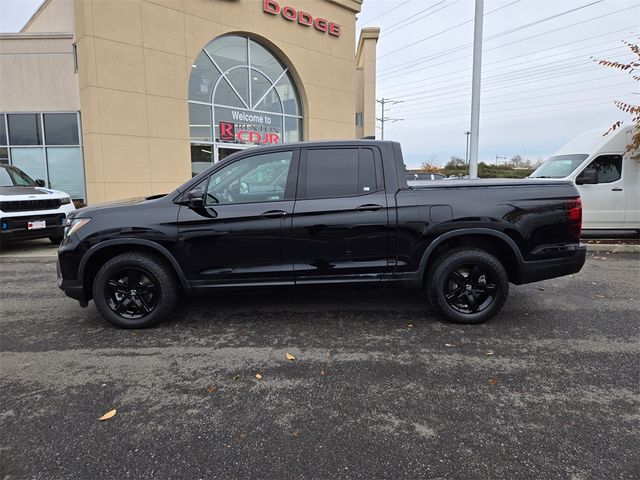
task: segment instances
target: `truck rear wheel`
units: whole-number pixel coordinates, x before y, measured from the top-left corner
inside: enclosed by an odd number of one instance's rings
[[[169,267],[155,257],[142,253],[132,252],[118,255],[107,261],[99,270],[96,275],[93,286],[93,295],[96,306],[102,315],[113,324],[122,328],[146,328],[155,326],[171,314],[175,307],[178,294],[176,282],[173,273]]]
[[[427,275],[427,290],[431,306],[456,323],[471,324],[481,323],[488,320],[498,313],[504,304],[508,295],[509,283],[507,274],[502,264],[497,258],[483,250],[465,247],[452,250],[439,257]]]

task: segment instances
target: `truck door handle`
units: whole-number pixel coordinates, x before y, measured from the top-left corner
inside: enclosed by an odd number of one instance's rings
[[[383,208],[381,205],[373,204],[364,204],[366,205],[362,205],[355,208],[356,211],[365,211],[363,212],[370,211],[375,211],[379,210]]]
[[[612,191],[623,191],[623,189],[619,187],[616,187],[612,188]]]
[[[270,210],[272,211],[268,211],[261,214],[261,217],[266,218],[280,218],[286,216],[287,213],[285,211],[277,210]]]

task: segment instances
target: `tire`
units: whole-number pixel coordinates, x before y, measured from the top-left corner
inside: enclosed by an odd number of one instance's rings
[[[48,237],[51,243],[55,245],[60,245],[63,239],[63,235],[56,235]]]
[[[509,283],[507,274],[502,264],[497,258],[483,250],[466,247],[451,250],[440,256],[427,274],[427,293],[432,307],[454,322],[464,324],[476,324],[484,322],[496,315],[502,308],[508,296]]]
[[[142,253],[131,252],[118,255],[107,261],[99,270],[96,275],[93,286],[93,296],[96,306],[104,318],[116,326],[129,329],[148,328],[158,324],[172,313],[177,303],[178,291],[177,284],[172,270],[156,257]]]

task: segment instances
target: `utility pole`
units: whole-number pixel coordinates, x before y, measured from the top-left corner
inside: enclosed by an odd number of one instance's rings
[[[381,117],[375,119],[380,122],[381,126],[381,140],[384,140],[384,126],[386,122],[390,122],[394,123],[399,121],[403,121],[404,119],[395,118],[387,117],[385,115],[385,105],[392,105],[396,104],[403,103],[403,101],[397,101],[389,99],[385,99],[384,97],[381,99],[376,99],[376,102],[381,104]]]
[[[466,168],[469,164],[469,136],[471,132],[469,131],[465,131],[464,133],[466,137],[466,142],[465,161],[465,166]]]
[[[478,155],[479,133],[480,96],[481,82],[482,45],[483,27],[483,18],[484,0],[475,0],[474,36],[473,59],[472,90],[471,127],[469,177],[478,178]]]

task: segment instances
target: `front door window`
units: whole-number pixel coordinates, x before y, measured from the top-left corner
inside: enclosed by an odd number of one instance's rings
[[[208,181],[205,196],[205,205],[210,206],[225,204],[268,202],[281,201],[285,199],[285,194],[292,158],[293,151],[283,151],[248,157],[232,163],[211,175]]]

